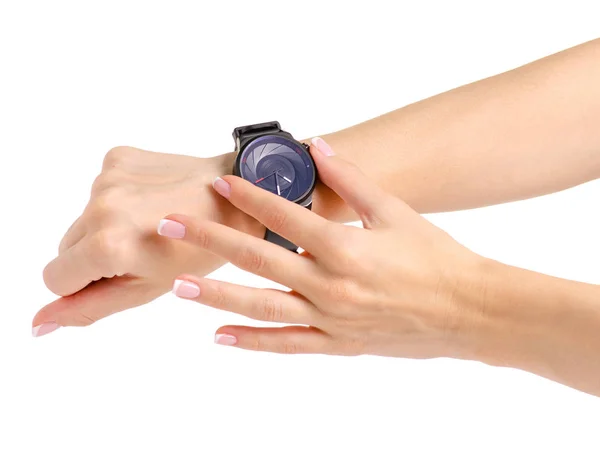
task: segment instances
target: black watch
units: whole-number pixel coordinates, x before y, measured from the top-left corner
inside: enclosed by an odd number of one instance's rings
[[[234,129],[235,150],[237,154],[234,165],[233,174],[240,177],[262,188],[309,209],[311,208],[313,192],[316,184],[317,174],[314,162],[308,150],[308,145],[296,141],[291,134],[282,130],[278,121],[238,127]],[[265,235],[265,239],[292,251],[298,251],[298,246],[267,229]]]

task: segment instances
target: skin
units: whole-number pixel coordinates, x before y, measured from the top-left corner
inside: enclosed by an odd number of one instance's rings
[[[447,357],[477,360],[490,364],[515,367],[541,375],[600,396],[600,287],[555,278],[504,265],[471,252],[397,198],[382,190],[353,165],[335,156],[326,156],[313,146],[312,152],[322,181],[338,194],[362,220],[363,229],[332,222],[234,176],[225,176],[215,188],[224,198],[274,231],[307,250],[300,256],[263,240],[213,222],[180,215],[169,215],[166,220],[182,227],[177,237],[222,257],[240,268],[289,287],[291,291],[252,288],[189,275],[180,276],[174,290],[177,295],[255,319],[297,325],[274,328],[227,326],[217,330],[216,343],[258,351],[285,353],[365,354],[417,358]],[[403,255],[391,258],[390,253]]]
[[[564,189],[600,177],[600,132],[597,128],[600,110],[600,40],[595,40],[512,71],[453,90],[324,137],[339,155],[353,162],[386,193],[401,198],[417,212],[437,212],[475,207],[531,197]],[[89,203],[82,215],[67,232],[59,247],[59,254],[43,271],[47,287],[61,297],[40,310],[33,320],[34,333],[41,337],[40,327],[89,325],[113,313],[146,303],[168,291],[175,277],[183,272],[203,277],[226,261],[207,250],[160,237],[156,233],[156,222],[165,215],[176,212],[219,223],[251,235],[263,236],[264,226],[212,192],[210,184],[214,177],[230,173],[234,157],[232,153],[205,159],[149,152],[129,147],[117,147],[107,154],[100,174],[93,185]],[[340,222],[358,219],[356,211],[325,183],[320,183],[315,192],[312,211],[330,220]]]
[[[161,239],[156,233],[156,223],[164,214],[175,211],[191,213],[193,209],[202,209],[202,216],[233,227],[256,231],[259,225],[240,212],[231,212],[228,204],[215,199],[210,184],[215,175],[230,167],[230,155],[209,160],[177,155],[156,153],[125,147],[117,147],[106,155],[101,173],[92,186],[90,201],[82,215],[69,229],[59,245],[59,255],[47,265],[44,271],[44,279],[48,288],[61,297],[38,312],[33,322],[34,327],[47,323],[55,323],[61,326],[85,326],[114,313],[146,303],[168,291],[175,276],[184,271],[201,275],[219,268],[225,262],[215,255],[174,242]]]

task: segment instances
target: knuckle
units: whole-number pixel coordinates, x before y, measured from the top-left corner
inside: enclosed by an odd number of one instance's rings
[[[105,190],[110,189],[118,185],[122,180],[114,170],[110,170],[108,171],[104,171],[98,175],[92,184],[91,190],[93,194],[101,193]]]
[[[264,257],[259,253],[253,249],[247,248],[243,248],[240,252],[238,256],[238,266],[242,269],[260,275],[264,271],[266,264]]]
[[[87,312],[81,311],[75,311],[70,319],[70,324],[73,326],[78,326],[82,327],[89,326],[93,324],[100,319]]]
[[[296,343],[292,342],[283,342],[279,350],[282,354],[297,354],[301,352],[300,348]]]
[[[282,305],[270,296],[265,296],[258,301],[257,308],[257,316],[259,320],[271,322],[282,322],[284,317]]]
[[[94,263],[99,267],[102,272],[111,272],[112,275],[121,275],[126,273],[129,265],[129,259],[127,245],[127,238],[122,234],[116,231],[105,230],[97,232],[93,237],[92,254],[90,262]]]
[[[107,174],[103,173],[102,173],[96,177],[92,184],[91,189],[92,195],[96,194],[111,186],[107,183]]]
[[[223,284],[219,283],[216,287],[214,292],[213,301],[214,306],[220,309],[224,307],[228,304],[227,297],[228,299],[227,288]]]
[[[94,238],[94,249],[98,252],[108,255],[113,255],[117,250],[117,239],[111,231],[106,230],[95,233]]]
[[[363,258],[359,252],[356,248],[355,244],[345,242],[347,243],[340,244],[338,239],[337,247],[334,251],[335,255],[335,261],[338,266],[342,266],[346,268],[346,269],[350,268],[351,269],[358,266],[362,263]]]
[[[275,233],[279,233],[284,229],[287,220],[287,216],[285,212],[279,209],[267,206],[262,209],[261,218],[262,222]]]
[[[114,168],[120,166],[131,154],[134,149],[132,147],[122,146],[117,146],[109,150],[106,154],[103,163],[103,169],[106,170]]]
[[[345,245],[340,238],[339,235],[334,234],[334,231],[329,231],[325,230],[320,232],[323,236],[321,238],[321,242],[323,249],[323,253],[327,254],[331,258],[337,258],[337,253],[341,246]]]
[[[95,218],[101,218],[112,214],[123,204],[123,195],[117,188],[104,188],[103,190],[96,192],[88,205],[87,212],[91,214]]]
[[[301,347],[296,343],[290,341],[286,341],[275,345],[269,346],[268,343],[261,338],[260,337],[256,337],[249,343],[248,347],[250,350],[262,352],[274,352],[284,354],[297,354],[302,352]]]
[[[210,234],[210,227],[205,223],[197,223],[192,225],[193,230],[192,231],[192,235],[194,243],[199,247],[206,250],[209,246],[210,240],[209,232]]]
[[[353,294],[351,286],[349,282],[345,280],[335,280],[326,283],[325,286],[326,295],[329,300],[334,303],[347,303],[353,299]]]
[[[267,349],[266,343],[265,343],[261,337],[256,337],[252,339],[251,339],[248,344],[248,349],[254,351],[266,351]]]

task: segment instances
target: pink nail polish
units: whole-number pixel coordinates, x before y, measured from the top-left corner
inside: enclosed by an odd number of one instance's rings
[[[175,295],[181,298],[190,299],[198,297],[200,294],[200,289],[198,285],[192,282],[179,279],[174,281],[173,289],[172,290]]]
[[[215,337],[215,343],[217,344],[229,346],[235,345],[237,343],[237,339],[235,336],[227,334],[216,334]]]
[[[316,147],[319,152],[326,156],[334,156],[335,154],[333,150],[323,139],[319,137],[316,137],[311,140],[312,145]]]
[[[184,225],[178,222],[171,220],[166,219],[162,219],[159,223],[157,231],[159,235],[167,237],[176,239],[180,239],[185,237],[186,229]]]
[[[54,322],[47,322],[36,326],[32,328],[32,336],[35,337],[40,337],[44,335],[46,335],[53,332],[60,328],[60,327],[61,326]]]
[[[221,178],[219,177],[218,177],[214,179],[213,183],[213,187],[217,193],[226,198],[230,197],[231,188],[230,184]]]

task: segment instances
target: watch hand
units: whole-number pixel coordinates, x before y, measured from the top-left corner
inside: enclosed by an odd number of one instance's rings
[[[292,181],[288,178],[285,176],[281,176],[282,178],[290,183],[292,183]]]
[[[278,178],[277,178],[279,174],[276,171],[275,176],[277,191],[278,195],[281,195],[281,191],[280,186],[278,180]]]
[[[273,172],[273,173],[267,175],[259,179],[254,182],[255,184],[259,183],[272,175],[276,173],[277,172]]]

